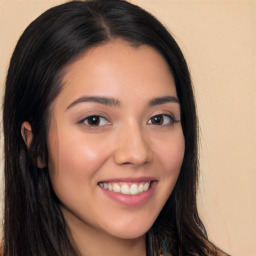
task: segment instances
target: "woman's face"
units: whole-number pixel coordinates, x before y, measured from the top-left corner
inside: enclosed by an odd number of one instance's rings
[[[48,165],[51,179],[54,190],[61,203],[61,208],[71,231],[82,230],[92,230],[117,237],[130,239],[139,237],[146,233],[153,224],[171,193],[178,177],[183,159],[184,151],[184,138],[180,121],[180,107],[177,96],[173,77],[165,60],[157,51],[148,46],[142,46],[135,48],[125,41],[116,40],[109,43],[91,49],[84,56],[68,66],[64,75],[62,91],[53,103],[48,139],[49,160]]]

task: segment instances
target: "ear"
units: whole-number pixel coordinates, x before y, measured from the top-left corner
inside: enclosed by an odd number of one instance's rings
[[[24,141],[27,147],[29,148],[30,145],[33,137],[31,126],[29,122],[26,121],[22,123],[21,128],[21,134]]]
[[[26,121],[22,123],[21,128],[21,135],[27,147],[28,148],[29,148],[32,140],[33,139],[33,135],[31,126],[29,122]],[[36,160],[37,167],[41,169],[45,167],[46,167],[46,165],[42,158],[38,156]]]

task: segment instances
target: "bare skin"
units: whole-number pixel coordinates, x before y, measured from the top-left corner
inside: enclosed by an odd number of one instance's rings
[[[66,72],[63,78],[63,89],[53,103],[48,140],[49,159],[48,166],[54,190],[62,204],[61,208],[75,242],[82,255],[140,256],[146,255],[145,234],[153,224],[171,193],[177,180],[184,155],[185,144],[180,119],[180,109],[173,77],[165,60],[156,50],[147,46],[142,46],[135,48],[125,41],[117,40],[98,46],[90,50],[83,56],[66,68]],[[141,186],[144,190],[138,193]],[[128,186],[128,193],[136,193],[126,195]]]

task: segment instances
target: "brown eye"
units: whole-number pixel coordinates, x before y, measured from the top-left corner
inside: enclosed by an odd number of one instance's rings
[[[109,124],[108,120],[105,118],[101,116],[93,115],[94,116],[90,116],[86,118],[82,121],[83,123],[84,124],[88,126],[103,126]]]
[[[157,115],[159,116],[155,116],[151,118],[151,123],[155,125],[162,125],[163,123],[163,119],[164,121],[163,115]]]
[[[172,115],[160,114],[161,115],[156,115],[150,118],[151,119],[147,122],[151,125],[170,125],[176,122],[177,122],[173,116]]]
[[[98,126],[100,122],[100,117],[98,116],[93,116],[89,117],[87,122],[88,122],[89,125],[94,126]]]

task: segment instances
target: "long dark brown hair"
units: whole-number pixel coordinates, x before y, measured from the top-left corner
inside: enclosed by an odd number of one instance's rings
[[[59,207],[59,202],[52,188],[47,167],[40,170],[35,163],[39,156],[47,162],[47,138],[51,104],[58,95],[62,86],[61,80],[64,68],[91,48],[118,38],[125,40],[135,47],[142,45],[148,45],[156,49],[165,58],[169,65],[175,80],[177,94],[180,102],[182,127],[185,139],[185,154],[180,174],[176,185],[171,195],[155,223],[146,235],[147,256],[157,256],[163,240],[172,256],[195,255],[220,255],[218,250],[212,243],[208,241],[205,229],[198,215],[196,203],[196,196],[198,173],[198,139],[196,110],[190,76],[186,62],[180,49],[174,39],[161,23],[151,15],[137,6],[121,0],[96,0],[94,1],[74,1],[49,9],[29,25],[20,38],[14,51],[9,68],[6,83],[3,111],[5,161],[5,202],[3,247],[5,256],[44,256],[48,255],[61,256],[75,256],[80,255],[70,234],[62,213]],[[33,133],[33,139],[28,149],[21,136],[21,126],[24,121],[28,121],[31,125]]]

